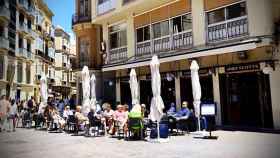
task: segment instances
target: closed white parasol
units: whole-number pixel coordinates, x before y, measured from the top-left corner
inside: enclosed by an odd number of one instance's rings
[[[82,112],[86,117],[90,110],[90,78],[89,71],[87,66],[84,66],[82,72],[82,87],[83,95]]]
[[[44,73],[41,75],[40,82],[40,87],[41,101],[39,107],[39,113],[44,113],[44,109],[47,105],[48,97],[48,92],[47,83],[47,79]]]
[[[158,122],[160,121],[163,114],[164,104],[161,95],[161,79],[159,71],[159,61],[157,56],[153,56],[150,65],[151,71],[152,87],[153,97],[151,102],[150,113],[150,117],[152,121],[156,121]]]
[[[199,74],[198,73],[199,67],[196,61],[194,59],[191,64],[190,70],[191,68],[191,73],[192,89],[194,102],[193,103],[195,110],[195,115],[198,119],[198,131],[200,131],[200,106],[201,100],[200,102],[201,98],[201,87],[199,78]]]
[[[139,104],[139,87],[136,74],[135,69],[131,69],[130,76],[130,81],[129,79],[130,87],[131,91],[132,103],[133,106],[137,104]]]

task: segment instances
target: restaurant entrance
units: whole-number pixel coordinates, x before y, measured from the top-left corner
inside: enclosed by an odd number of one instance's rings
[[[222,114],[223,124],[226,125],[237,126],[242,127],[273,128],[272,111],[271,101],[269,80],[269,76],[264,74],[261,72],[249,72],[245,73],[221,74],[220,77],[220,84],[221,100]]]

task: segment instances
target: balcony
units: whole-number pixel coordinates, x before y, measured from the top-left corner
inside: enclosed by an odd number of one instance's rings
[[[106,13],[114,9],[115,9],[117,1],[115,0],[106,0],[102,3],[97,5],[97,15],[105,14]]]
[[[9,21],[10,19],[10,12],[7,6],[5,5],[1,5],[0,8],[0,19],[3,19]]]
[[[28,35],[27,33],[28,37],[29,37],[33,39],[37,38],[36,37],[36,34],[33,30],[32,28],[27,28],[27,31]]]
[[[73,15],[72,18],[72,26],[79,23],[90,22],[91,22],[91,15],[85,16],[78,15],[77,13]]]
[[[25,11],[30,15],[35,15],[36,13],[35,12],[35,8],[33,4],[29,4],[27,0],[18,0],[18,4],[19,8]]]
[[[27,59],[32,60],[33,60],[33,56],[32,52],[27,50]]]
[[[8,50],[9,48],[9,40],[6,38],[2,36],[0,36],[0,49]]]
[[[214,42],[218,42],[232,39],[237,38],[243,37],[249,35],[248,25],[248,21],[247,16],[242,16],[244,17],[241,17],[225,21],[222,22],[209,25],[208,26],[207,30],[208,36],[208,42],[210,43]]]
[[[18,51],[18,56],[23,58],[27,58],[28,57],[27,52],[28,51],[24,48],[19,48]]]
[[[142,42],[138,42],[136,45],[136,52],[135,56],[138,57],[155,54],[163,52],[162,53],[173,50],[188,48],[192,47],[193,43],[192,35],[192,31],[186,31],[174,34],[173,34],[155,39],[150,40]]]
[[[24,33],[24,34],[28,34],[28,31],[27,24],[23,22],[20,22],[18,27],[18,31]]]
[[[120,62],[127,59],[127,47],[125,47],[127,46],[113,49],[112,48],[109,52],[109,62],[112,63]]]

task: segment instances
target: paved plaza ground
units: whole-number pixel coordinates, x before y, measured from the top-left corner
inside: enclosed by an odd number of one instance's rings
[[[280,158],[280,134],[273,134],[235,131],[217,131],[213,134],[219,136],[218,140],[212,140],[194,139],[192,135],[178,136],[172,136],[168,143],[153,143],[142,141],[129,141],[119,140],[114,138],[104,137],[87,138],[82,136],[74,136],[64,133],[49,133],[45,131],[36,131],[33,129],[17,129],[17,131],[9,133],[5,132],[0,133],[0,158],[185,158],[189,157],[194,158],[271,158],[269,157]]]

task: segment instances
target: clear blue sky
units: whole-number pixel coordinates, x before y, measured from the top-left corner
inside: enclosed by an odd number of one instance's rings
[[[73,14],[75,10],[74,11],[75,5],[75,0],[44,0],[44,1],[52,11],[54,14],[53,20],[53,24],[56,26],[58,25],[62,26],[65,30],[67,32],[71,34],[71,36],[73,35],[72,32],[71,28],[72,14]]]

